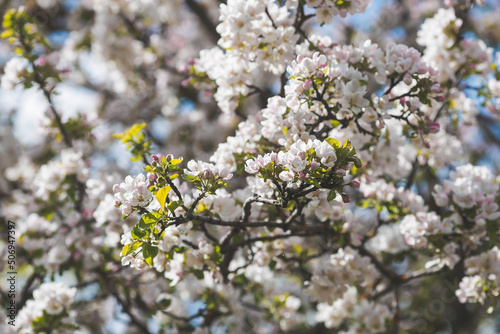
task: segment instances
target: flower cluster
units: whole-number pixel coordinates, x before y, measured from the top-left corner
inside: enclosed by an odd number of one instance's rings
[[[374,333],[384,333],[386,330],[385,321],[391,318],[391,314],[387,306],[368,301],[366,299],[360,300],[356,288],[351,286],[347,288],[342,297],[335,300],[332,304],[324,303],[319,303],[316,318],[317,322],[323,322],[327,328],[336,328],[340,326],[345,322],[352,323],[350,327],[353,330]]]
[[[129,216],[133,211],[139,207],[146,207],[150,202],[153,197],[152,193],[149,189],[149,180],[147,180],[144,174],[138,174],[135,178],[129,175],[125,178],[125,182],[113,186],[114,197],[116,200],[116,205],[119,206],[123,216]]]
[[[58,333],[71,333],[77,328],[74,322],[77,314],[69,309],[75,301],[76,288],[70,288],[61,283],[42,283],[38,289],[33,292],[33,299],[28,300],[23,308],[19,312],[17,321],[20,333],[47,332],[45,331],[57,330]]]
[[[21,76],[23,72],[26,68],[27,64],[26,60],[20,57],[14,57],[9,60],[5,66],[4,70],[4,74],[1,78],[1,85],[2,89],[8,90],[13,89],[19,83],[20,79],[19,77]]]
[[[360,13],[364,12],[371,2],[370,0],[353,0],[338,2],[340,1],[326,0],[307,0],[306,5],[311,8],[316,8],[315,22],[321,25],[326,24],[330,24],[332,21],[332,16],[340,16],[344,19],[348,14],[353,14]]]
[[[343,190],[343,185],[360,186],[356,181],[344,183],[344,177],[348,168],[348,163],[353,163],[361,167],[361,163],[355,155],[356,152],[347,140],[343,146],[338,141],[332,138],[328,138],[324,141],[317,140],[309,140],[306,142],[299,140],[290,146],[289,150],[269,153],[246,161],[245,166],[245,171],[251,174],[257,174],[265,180],[269,180],[285,182],[285,189],[290,183],[290,188],[298,188],[302,184],[309,184],[313,185],[318,189],[324,188],[328,189],[332,189],[328,196],[329,200],[335,199],[335,191],[343,196],[344,201],[349,201],[348,196]]]
[[[498,296],[500,283],[500,251],[496,245],[495,247],[479,255],[470,257],[465,260],[466,274],[469,275],[464,277],[460,283],[456,294],[460,302],[465,303],[479,303],[483,304],[486,300],[487,296]]]
[[[484,233],[487,224],[491,224],[500,217],[500,212],[497,200],[500,188],[500,178],[492,174],[490,170],[486,167],[469,165],[459,166],[456,171],[450,172],[450,179],[444,181],[442,185],[436,185],[433,195],[437,205],[443,207],[452,208],[452,212],[460,212],[465,219],[462,229],[480,230]]]
[[[457,37],[461,29],[463,22],[461,19],[456,17],[455,12],[453,8],[441,9],[432,17],[426,20],[419,31],[417,37],[417,43],[425,47],[424,60],[439,70],[439,82],[445,82],[448,80],[455,80],[457,70],[461,70],[465,66],[464,70],[470,73],[474,71],[479,72],[490,72],[489,62],[492,63],[492,49],[487,47],[484,42],[473,39],[463,39],[459,41]]]
[[[74,193],[75,181],[82,183],[86,181],[89,175],[89,170],[88,166],[84,160],[82,152],[70,149],[65,149],[60,153],[61,162],[52,161],[47,164],[42,166],[33,180],[33,185],[35,196],[44,200],[49,199],[50,195],[60,189],[60,185],[64,184],[67,190],[68,189],[72,188]],[[68,196],[70,192],[59,192],[58,197],[62,198]]]
[[[221,110],[227,113],[234,112],[238,104],[238,97],[248,95],[255,82],[255,72],[265,71],[278,75],[285,71],[286,65],[293,57],[295,45],[299,37],[295,33],[293,25],[293,18],[287,8],[278,6],[274,1],[264,0],[230,0],[225,4],[220,4],[220,18],[221,22],[216,28],[221,37],[218,43],[225,51],[216,48],[208,50],[202,50],[191,71],[191,82],[199,87],[205,87],[205,75],[216,83],[217,90],[214,96]]]
[[[361,256],[356,250],[350,247],[343,249],[339,249],[337,253],[333,254],[329,257],[324,257],[317,263],[308,290],[312,298],[318,302],[330,304],[334,303],[336,299],[341,298],[349,285],[356,281],[360,287],[368,287],[372,285],[380,274],[371,262],[369,258]]]

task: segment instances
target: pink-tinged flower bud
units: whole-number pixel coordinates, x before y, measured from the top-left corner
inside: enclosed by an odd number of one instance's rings
[[[424,140],[424,145],[426,148],[430,148],[431,147],[430,143],[426,140],[425,142]]]
[[[148,173],[147,176],[148,180],[152,182],[154,182],[157,178],[156,174],[150,173]]]
[[[212,177],[213,176],[213,172],[209,169],[205,169],[207,170],[204,170],[203,174],[203,178],[208,179]]]
[[[174,158],[175,157],[171,154],[168,154],[166,157],[166,161],[169,162],[171,162]]]
[[[312,170],[314,170],[320,167],[320,163],[317,163],[319,162],[313,160],[312,162],[311,160],[310,166]]]
[[[359,188],[360,186],[360,182],[356,180],[352,180],[349,184],[351,187],[355,188]]]
[[[336,171],[336,174],[339,176],[344,176],[346,175],[346,171],[344,169],[340,168]]]
[[[182,73],[187,72],[189,68],[187,67],[189,66],[183,65],[181,67],[180,65],[179,72]]]
[[[303,86],[302,84],[303,89],[307,90],[311,88],[312,86],[312,81],[309,79],[307,79],[303,84]]]
[[[321,78],[322,77],[324,76],[324,72],[322,71],[317,71],[316,75]]]
[[[113,187],[113,192],[116,193],[120,192],[120,188],[119,184],[115,184]]]
[[[188,62],[189,65],[194,65],[195,64],[195,60],[194,59],[190,59]]]
[[[38,62],[39,66],[44,66],[45,64],[45,57],[41,56],[43,57],[38,58]]]
[[[399,99],[400,104],[404,106],[406,101],[406,100],[404,97]]]
[[[158,161],[154,160],[153,160],[151,164],[151,166],[155,167],[159,166],[159,165]]]
[[[191,75],[190,77],[189,77],[186,79],[181,81],[181,85],[184,87],[190,86],[189,85],[192,79]]]
[[[341,195],[343,202],[347,204],[348,202],[349,204],[351,200],[349,195],[344,193],[345,194],[341,194]]]
[[[431,86],[431,91],[437,93],[441,93],[443,90],[439,83],[436,83]]]
[[[424,112],[419,110],[418,112],[417,110],[417,115],[421,117],[422,117],[426,114]]]
[[[408,73],[407,72],[404,76],[403,80],[406,85],[411,85],[413,81],[413,80],[410,74]]]
[[[440,128],[440,124],[439,123],[435,123],[430,126],[429,127],[429,132],[434,133],[435,133],[439,132]]]
[[[439,95],[434,99],[439,102],[443,102],[445,100],[445,96],[441,95]]]
[[[115,206],[120,206],[121,202],[117,200],[116,202],[115,200]]]
[[[306,177],[306,175],[302,173],[300,174],[299,175],[300,180],[304,180]]]
[[[161,159],[156,155],[152,155],[152,159],[155,161],[159,161]]]

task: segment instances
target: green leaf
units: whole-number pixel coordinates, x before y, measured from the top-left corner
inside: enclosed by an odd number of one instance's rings
[[[158,212],[151,212],[141,217],[138,227],[141,229],[149,229],[155,224],[156,224],[161,216],[162,215]]]
[[[185,174],[181,176],[185,179],[185,180],[189,182],[193,182],[196,178],[196,177],[189,175]]]
[[[165,210],[165,202],[167,198],[169,191],[170,193],[171,188],[170,186],[166,186],[157,191],[156,197],[160,204],[163,210]]]
[[[141,240],[148,234],[145,230],[141,229],[140,228],[138,223],[132,230],[131,233],[132,239],[137,240]]]
[[[328,194],[327,198],[327,202],[328,200],[329,202],[335,199],[336,197],[336,193],[335,189],[331,189]]]
[[[360,168],[362,167],[362,163],[360,159],[354,156],[350,157],[349,160],[353,162],[356,168]]]
[[[193,270],[193,273],[195,277],[199,280],[202,280],[204,277],[204,272],[201,270]]]
[[[135,241],[134,243],[128,244],[124,246],[122,252],[122,256],[124,256],[128,255],[132,253],[140,247],[143,243],[140,241]]]
[[[171,212],[175,211],[178,207],[182,205],[182,201],[173,201],[167,205],[168,210]]]
[[[157,256],[158,252],[158,248],[153,246],[149,244],[144,244],[142,248],[142,253],[145,260],[148,265],[153,266],[153,259]]]

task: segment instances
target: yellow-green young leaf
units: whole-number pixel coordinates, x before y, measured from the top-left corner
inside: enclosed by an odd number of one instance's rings
[[[14,30],[12,29],[8,29],[4,31],[0,34],[0,38],[5,39],[10,37],[14,35]]]
[[[171,164],[176,165],[182,162],[184,160],[181,158],[177,158],[179,159],[174,159],[170,161]]]
[[[135,241],[134,243],[128,244],[124,246],[122,252],[122,256],[125,256],[130,254],[135,251],[135,250],[139,248],[140,245],[142,245],[142,242],[140,241]]]
[[[156,197],[161,206],[164,211],[165,209],[165,202],[169,192],[171,189],[171,187],[170,186],[166,186],[157,191]]]
[[[125,143],[130,140],[135,136],[143,129],[147,126],[147,123],[137,123],[139,124],[135,124],[127,129],[122,133],[115,134],[114,133],[113,138],[121,139],[122,143]]]
[[[332,138],[326,138],[325,141],[327,141],[331,146],[335,148],[339,148],[341,147],[341,143],[336,139]]]
[[[142,253],[145,260],[148,265],[153,266],[153,261],[156,256],[157,256],[158,252],[158,248],[148,244],[144,244],[142,248]]]
[[[143,129],[147,126],[147,123],[137,123],[139,124],[135,124],[127,130],[128,134],[132,136],[132,137],[135,136]]]

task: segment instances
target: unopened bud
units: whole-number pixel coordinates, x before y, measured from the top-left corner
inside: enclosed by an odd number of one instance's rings
[[[435,133],[439,132],[440,128],[440,127],[439,123],[435,123],[430,126],[429,127],[429,132],[434,133]]]
[[[309,79],[307,79],[303,84],[303,86],[302,84],[303,89],[307,90],[311,88],[312,86],[312,81]]]
[[[174,158],[175,157],[171,154],[168,154],[166,157],[166,161],[169,162],[171,162]]]
[[[319,162],[313,160],[312,162],[311,160],[310,166],[312,170],[314,170],[320,167],[320,163],[317,163]]]
[[[445,99],[446,98],[442,95],[437,95],[439,96],[436,96],[435,100],[439,102],[443,102]]]
[[[343,202],[347,204],[348,202],[349,204],[351,200],[349,195],[344,193],[342,194],[341,195]]]
[[[150,173],[148,173],[147,176],[148,180],[152,182],[154,182],[157,178],[156,174]]]
[[[424,140],[424,145],[426,148],[430,148],[431,147],[430,143],[426,140],[425,142]]]
[[[336,171],[336,174],[339,176],[344,176],[346,175],[346,171],[344,169],[340,168]]]
[[[360,186],[360,182],[356,180],[352,180],[349,184],[351,187],[355,188],[359,188]]]
[[[437,93],[441,93],[443,90],[439,83],[436,83],[431,86],[431,91]]]
[[[413,80],[410,74],[408,73],[407,72],[404,76],[403,80],[406,85],[411,85],[413,81]]]
[[[152,159],[155,161],[159,161],[161,159],[156,155],[152,155]]]
[[[203,178],[208,179],[212,177],[213,176],[213,172],[209,169],[206,169],[203,173]]]

